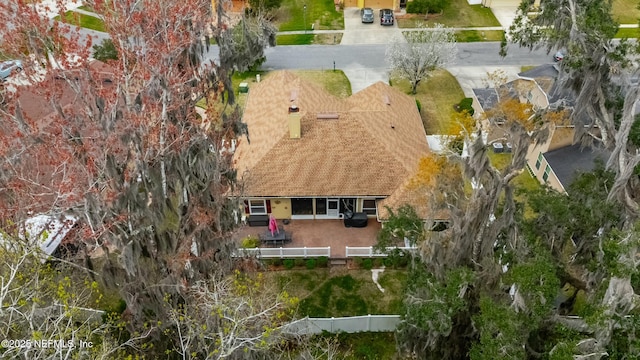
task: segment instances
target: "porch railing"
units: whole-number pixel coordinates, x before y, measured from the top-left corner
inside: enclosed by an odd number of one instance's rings
[[[277,248],[257,248],[239,249],[234,252],[233,257],[254,256],[258,258],[296,258],[319,257],[330,257],[331,253],[331,247],[313,247],[291,248],[286,248],[281,247]]]
[[[345,246],[345,255],[348,259],[348,257],[387,257],[389,252],[393,251],[393,250],[397,249],[405,251],[412,251],[410,252],[416,251],[417,247],[387,247],[385,252],[379,252],[375,250],[372,246],[368,247],[355,247]]]

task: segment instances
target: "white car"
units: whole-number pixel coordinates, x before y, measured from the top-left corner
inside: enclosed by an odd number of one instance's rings
[[[557,62],[562,61],[564,57],[565,56],[563,51],[561,50],[555,53],[553,57],[554,61]]]
[[[22,71],[23,68],[22,63],[20,60],[12,60],[8,61],[5,61],[1,63],[0,64],[0,80],[4,81],[5,80],[11,76],[14,71],[18,72]]]

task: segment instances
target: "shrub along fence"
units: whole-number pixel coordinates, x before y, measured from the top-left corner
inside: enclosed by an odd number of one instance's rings
[[[289,258],[302,258],[325,257],[331,257],[331,247],[314,247],[292,248],[281,248],[242,248],[235,251],[232,256],[236,257],[253,256],[259,258],[278,258],[282,259]],[[390,254],[396,251],[414,252],[417,248],[413,247],[388,247],[385,252],[378,252],[372,247],[355,247],[345,246],[345,253],[347,258],[354,257],[386,257]]]

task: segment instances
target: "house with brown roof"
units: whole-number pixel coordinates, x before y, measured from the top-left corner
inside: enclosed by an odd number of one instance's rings
[[[247,217],[271,214],[278,219],[341,219],[347,211],[367,213],[369,217],[384,220],[384,205],[396,208],[408,200],[406,182],[415,173],[420,158],[429,153],[425,131],[414,100],[381,81],[345,99],[337,98],[317,85],[306,81],[289,72],[279,70],[250,88],[243,119],[248,128],[249,136],[240,138],[234,155],[234,164],[243,185],[244,210]]]

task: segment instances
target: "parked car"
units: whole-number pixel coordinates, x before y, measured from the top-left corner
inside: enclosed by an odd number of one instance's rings
[[[9,61],[5,61],[1,63],[0,64],[0,80],[4,81],[5,80],[12,75],[14,71],[18,72],[23,70],[22,62],[19,60],[11,60]]]
[[[390,9],[381,9],[380,12],[380,24],[383,25],[394,25],[394,15],[392,10]]]
[[[374,12],[372,8],[363,8],[361,11],[361,17],[362,23],[373,23],[374,21]]]
[[[557,62],[562,61],[564,57],[565,56],[563,51],[561,50],[560,50],[556,52],[553,57],[554,61]]]

